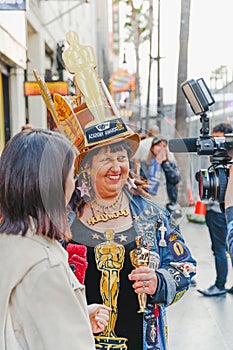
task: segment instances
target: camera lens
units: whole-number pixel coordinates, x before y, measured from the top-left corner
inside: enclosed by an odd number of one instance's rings
[[[211,173],[207,169],[203,169],[196,173],[196,180],[198,181],[199,187],[199,195],[201,200],[205,199],[209,199],[212,198],[212,194],[214,185],[213,183],[214,179]]]
[[[209,199],[216,200],[220,203],[223,203],[228,179],[228,175],[229,173],[227,168],[223,166],[219,166],[221,167],[216,167],[209,170],[210,169],[204,169],[196,173],[196,180],[198,181],[199,187],[199,195],[202,200],[205,199]]]

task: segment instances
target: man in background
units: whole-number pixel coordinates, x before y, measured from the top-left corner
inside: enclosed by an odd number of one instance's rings
[[[204,290],[198,289],[197,291],[205,296],[209,297],[216,296],[221,296],[226,294],[227,290],[225,287],[228,272],[227,249],[227,245],[226,241],[227,235],[227,227],[225,215],[221,210],[217,201],[211,201],[206,202],[206,223],[208,227],[211,241],[211,248],[213,252],[215,261],[216,277],[215,283],[208,288]],[[220,123],[215,126],[212,131],[212,137],[223,137],[225,134],[232,133],[232,126],[227,123]],[[232,291],[233,294],[233,288]]]
[[[225,214],[227,225],[228,232],[227,241],[229,252],[231,258],[232,264],[233,266],[233,166],[230,166],[229,171],[229,175],[226,192],[225,193],[225,201],[224,199],[225,205]],[[233,294],[233,287],[231,287],[228,291],[228,293]]]

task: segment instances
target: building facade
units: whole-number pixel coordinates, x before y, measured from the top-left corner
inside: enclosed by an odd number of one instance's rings
[[[109,0],[98,0],[94,1],[76,0],[51,1],[47,0],[26,0],[26,10],[10,9],[0,9],[0,151],[12,135],[19,131],[24,124],[29,123],[36,127],[48,128],[48,124],[46,107],[40,95],[31,95],[25,96],[25,82],[31,82],[35,81],[33,70],[36,69],[41,77],[46,81],[55,82],[61,80],[72,82],[72,78],[61,66],[60,56],[66,33],[71,30],[77,31],[81,44],[91,45],[94,49],[97,59],[97,71],[107,84],[111,70],[111,60],[109,26]]]

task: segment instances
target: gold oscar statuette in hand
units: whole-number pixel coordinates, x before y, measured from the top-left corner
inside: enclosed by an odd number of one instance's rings
[[[132,264],[134,268],[137,268],[141,266],[147,266],[149,265],[150,255],[150,251],[142,246],[142,236],[136,236],[135,239],[136,245],[136,249],[133,249],[130,253],[131,264]],[[138,313],[141,313],[146,312],[146,308],[147,294],[144,292],[138,294],[139,307]]]

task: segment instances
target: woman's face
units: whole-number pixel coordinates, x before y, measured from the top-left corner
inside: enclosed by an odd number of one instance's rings
[[[162,151],[162,150],[166,148],[166,144],[162,141],[158,143],[157,144],[152,146],[151,151],[155,157],[156,156]]]
[[[68,204],[73,193],[75,188],[75,180],[74,171],[75,173],[74,162],[73,165],[70,170],[68,174],[65,186],[65,199],[66,205]]]
[[[127,180],[129,172],[129,161],[127,151],[124,149],[111,153],[109,148],[107,149],[101,149],[99,153],[93,156],[90,171],[91,182],[96,195],[104,199],[110,199],[118,196],[120,192],[125,184]]]

